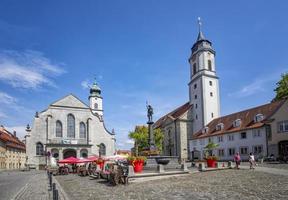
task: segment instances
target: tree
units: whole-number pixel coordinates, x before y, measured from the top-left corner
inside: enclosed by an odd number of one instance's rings
[[[135,154],[138,155],[138,152],[142,152],[147,146],[148,148],[148,138],[149,136],[148,131],[148,127],[146,126],[136,126],[134,131],[129,133],[129,138],[134,140]],[[156,129],[153,130],[154,134],[155,144],[157,148],[161,153],[162,149],[162,146],[164,135],[160,128]]]
[[[276,97],[272,100],[274,101],[279,100],[285,97],[288,97],[288,73],[285,73],[281,75],[281,80],[275,84],[278,86],[274,90],[276,93]]]

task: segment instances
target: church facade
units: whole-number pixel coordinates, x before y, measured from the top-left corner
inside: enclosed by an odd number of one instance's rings
[[[107,156],[114,155],[115,151],[115,134],[107,130],[104,123],[101,91],[96,82],[91,86],[89,99],[90,105],[88,106],[75,96],[71,94],[49,105],[47,109],[39,113],[36,113],[33,124],[31,129],[28,125],[26,131],[27,133],[25,137],[26,141],[26,151],[28,158],[27,162],[30,166],[34,166],[38,169],[44,168],[48,161],[50,156],[52,156],[59,160],[72,156],[77,157],[86,157],[92,155],[98,155]]]

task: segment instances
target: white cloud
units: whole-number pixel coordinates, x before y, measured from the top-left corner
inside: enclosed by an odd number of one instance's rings
[[[258,93],[266,91],[266,85],[271,83],[274,82],[274,85],[281,78],[281,74],[285,72],[287,69],[283,70],[281,70],[275,73],[268,74],[265,76],[263,76],[259,77],[252,82],[242,87],[239,91],[228,94],[229,97],[233,97],[233,96],[237,98],[250,96]]]
[[[7,118],[7,115],[4,113],[0,111],[0,119],[3,118]]]
[[[50,60],[44,56],[42,52],[28,50],[23,52],[11,51],[5,51],[0,52],[0,81],[10,84],[13,88],[36,89],[41,87],[44,85],[55,86],[55,85],[52,79],[53,78],[62,74],[66,72],[57,64],[52,64]]]
[[[90,88],[89,83],[89,81],[87,80],[85,80],[81,82],[81,85],[83,89],[87,89]]]
[[[129,139],[124,142],[127,144],[133,144],[134,146],[134,141],[131,139]]]
[[[0,103],[9,105],[14,104],[17,100],[17,99],[13,97],[6,93],[0,91]]]

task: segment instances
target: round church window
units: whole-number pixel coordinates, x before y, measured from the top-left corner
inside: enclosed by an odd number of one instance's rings
[[[54,158],[58,158],[59,156],[59,154],[58,153],[54,153],[53,156]]]

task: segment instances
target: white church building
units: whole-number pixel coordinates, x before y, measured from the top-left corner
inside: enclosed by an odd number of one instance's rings
[[[190,66],[189,101],[165,115],[155,122],[154,128],[161,128],[164,133],[163,154],[169,156],[177,156],[181,159],[204,159],[204,147],[211,141],[219,144],[219,148],[214,150],[214,154],[222,160],[231,160],[236,152],[239,152],[244,159],[248,158],[248,153],[253,152],[258,157],[272,154],[278,157],[288,156],[288,115],[283,113],[287,112],[287,99],[270,103],[260,106],[221,117],[220,112],[219,79],[216,73],[215,56],[215,52],[210,41],[205,38],[201,30],[201,24],[199,21],[199,31],[197,39],[191,49],[191,55],[188,60]]]
[[[49,105],[47,109],[39,113],[37,111],[36,113],[32,127],[27,126],[27,135],[25,136],[26,142],[26,152],[28,159],[28,164],[33,165],[38,169],[44,168],[50,156],[60,160],[71,156],[78,157],[86,157],[92,155],[102,155],[107,156],[114,155],[115,151],[115,136],[113,131],[109,132],[105,127],[103,116],[103,112],[101,90],[95,81],[90,90],[89,102],[91,102],[89,106],[72,94],[66,96]]]

